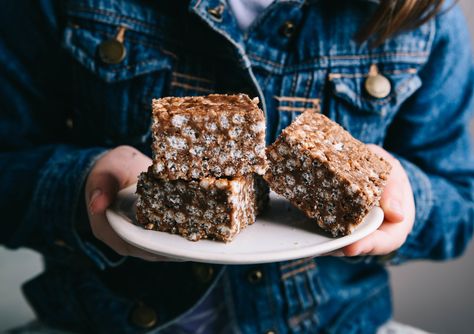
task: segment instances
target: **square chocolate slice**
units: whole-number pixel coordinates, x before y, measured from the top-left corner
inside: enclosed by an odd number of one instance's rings
[[[269,184],[271,189],[289,199],[291,203],[304,212],[309,218],[314,218],[320,227],[332,233],[333,236],[350,234],[356,226],[360,224],[370,209],[378,203],[391,169],[390,164],[382,158],[373,153],[361,142],[355,139],[339,125],[323,115],[312,112],[305,112],[283,131],[274,144],[267,148],[267,156],[269,160],[269,168],[264,177]]]
[[[137,222],[147,229],[167,232],[181,235],[192,241],[196,241],[205,238],[220,240],[227,242],[231,241],[246,226],[255,222],[255,202],[254,179],[253,175],[237,177],[230,179],[218,179],[211,177],[204,178],[200,180],[165,180],[156,178],[151,171],[151,166],[147,173],[141,173],[139,180],[137,190],[139,197],[137,204]]]
[[[214,94],[209,96],[189,97],[169,97],[153,100],[153,122],[152,126],[153,146],[153,173],[159,178],[172,180],[179,179],[191,180],[210,176],[215,178],[241,176],[255,173],[263,175],[266,169],[265,148],[265,120],[263,112],[257,107],[258,99],[251,100],[246,94],[232,95],[222,95]]]

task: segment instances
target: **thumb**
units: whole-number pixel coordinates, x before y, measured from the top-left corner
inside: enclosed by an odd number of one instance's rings
[[[89,212],[93,215],[99,214],[103,214],[115,199],[115,195],[119,190],[119,181],[116,176],[110,173],[100,173],[98,174],[91,175],[90,180],[90,191],[86,195],[86,200],[88,204]],[[87,196],[89,198],[87,201]]]
[[[147,157],[132,147],[128,146],[120,146],[103,155],[95,164],[90,173],[86,182],[85,195],[90,214],[103,214],[115,199],[116,194],[119,190],[137,182],[137,178],[141,171],[145,171],[151,163],[151,159]]]
[[[380,201],[380,205],[384,212],[384,217],[385,221],[390,222],[402,222],[404,219],[404,215],[403,210],[401,206],[402,200],[397,198],[398,194],[392,190],[396,187],[390,187],[390,184],[388,184],[383,193]]]
[[[380,205],[384,212],[384,219],[388,222],[402,222],[404,218],[404,211],[402,205],[404,201],[403,196],[403,192],[399,190],[403,182],[401,171],[403,170],[398,160],[396,159],[389,153],[381,147],[373,144],[368,144],[367,147],[374,153],[383,158],[391,164],[392,168],[390,175],[388,179],[380,200]]]

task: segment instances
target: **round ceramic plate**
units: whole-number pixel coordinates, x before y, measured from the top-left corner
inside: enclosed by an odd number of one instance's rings
[[[133,245],[149,252],[182,260],[220,264],[251,264],[275,262],[322,255],[350,244],[366,236],[376,230],[381,224],[383,220],[383,211],[378,207],[373,208],[351,235],[335,238],[322,231],[316,224],[312,222],[286,200],[272,192],[270,196],[270,204],[265,213],[258,218],[254,224],[247,227],[229,243],[209,240],[202,240],[195,242],[190,241],[180,236],[162,232],[148,230],[133,224],[135,218],[136,184],[119,192],[115,206],[107,212],[107,217],[111,226],[124,240]]]

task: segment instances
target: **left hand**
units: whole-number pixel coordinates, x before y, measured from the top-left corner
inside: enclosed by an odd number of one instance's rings
[[[117,253],[122,256],[131,256],[150,261],[176,261],[172,259],[150,253],[127,243],[113,230],[108,221],[105,212],[112,204],[116,197],[119,190],[137,182],[139,173],[147,170],[148,166],[152,163],[151,159],[132,147],[128,146],[119,146],[107,152],[96,161],[89,174],[86,181],[85,192],[85,198],[90,225],[94,236],[107,245]]]
[[[413,194],[409,180],[405,171],[399,161],[382,148],[378,146],[370,144],[368,146],[371,151],[387,160],[392,166],[392,170],[381,198],[380,205],[384,212],[384,220],[382,224],[376,231],[364,238],[341,249],[345,256],[380,255],[386,255],[396,250],[402,246],[413,227],[415,215],[415,207]]]

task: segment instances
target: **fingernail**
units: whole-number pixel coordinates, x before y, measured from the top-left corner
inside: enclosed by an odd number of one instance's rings
[[[389,208],[392,212],[394,214],[398,215],[400,220],[403,220],[404,216],[403,211],[399,202],[397,201],[390,201],[389,204]]]
[[[343,256],[348,257],[353,257],[358,256],[362,253],[362,249],[359,247],[355,248],[351,247],[353,249],[346,249],[346,248],[342,250],[343,254]]]
[[[95,201],[102,193],[103,192],[99,189],[95,189],[92,193],[90,198],[89,205],[89,210],[92,215],[96,214],[95,213],[93,209],[93,205]]]

